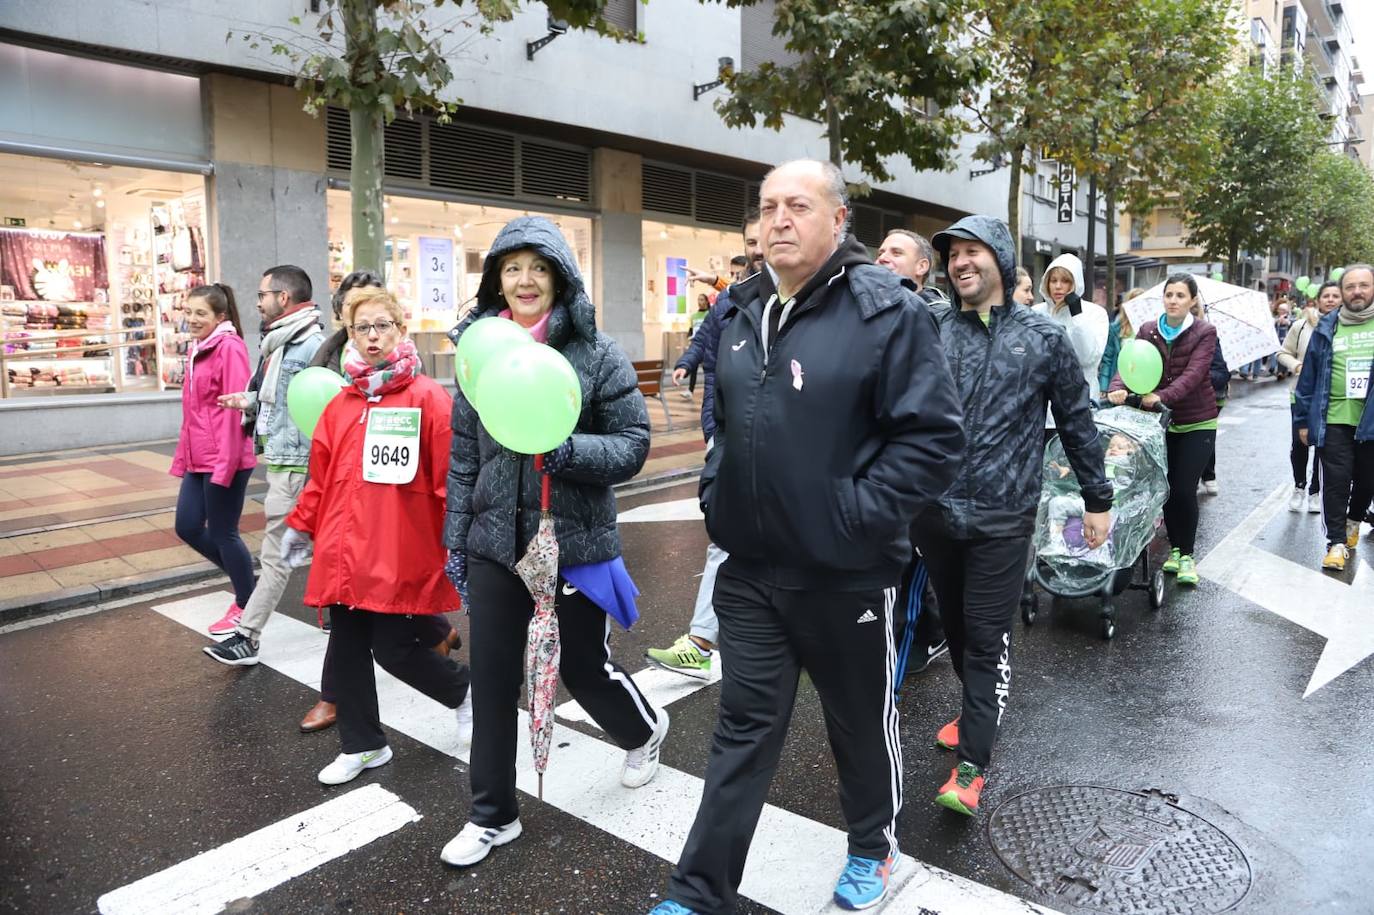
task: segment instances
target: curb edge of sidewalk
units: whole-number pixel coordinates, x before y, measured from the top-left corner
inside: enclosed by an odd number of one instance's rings
[[[90,606],[222,576],[220,570],[208,562],[203,562],[159,571],[146,575],[134,575],[66,588],[40,595],[0,600],[0,626],[29,620],[80,607]],[[649,478],[632,480],[613,488],[617,496],[630,496],[661,485],[684,482],[700,475],[701,466],[669,471]]]

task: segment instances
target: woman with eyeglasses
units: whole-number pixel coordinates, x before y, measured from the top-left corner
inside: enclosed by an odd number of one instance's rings
[[[407,335],[401,305],[386,291],[369,289],[349,297],[342,310],[349,337],[342,362],[349,385],[327,405],[316,427],[311,450],[310,479],[287,523],[282,555],[295,567],[306,563],[314,540],[314,552],[304,601],[307,606],[330,608],[333,675],[342,753],[317,776],[324,785],[339,785],[393,758],[379,719],[373,664],[456,712],[459,744],[470,742],[472,725],[468,668],[438,654],[417,638],[413,619],[458,609],[460,598],[444,572],[446,553],[443,544],[452,398],[438,383],[420,374],[418,353]]]
[[[350,334],[343,317],[345,305],[355,297],[385,288],[381,279],[373,270],[352,271],[342,279],[332,298],[334,321],[338,329],[323,341],[310,364],[343,373],[343,360]],[[338,721],[335,688],[334,640],[331,635],[322,667],[319,699],[300,721],[299,730],[305,733],[312,733],[332,727]],[[411,620],[417,641],[428,644],[443,658],[462,645],[459,633],[442,614],[415,616]]]

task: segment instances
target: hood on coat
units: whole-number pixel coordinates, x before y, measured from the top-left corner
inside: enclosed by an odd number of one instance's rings
[[[549,218],[523,215],[508,222],[497,235],[484,261],[482,276],[476,297],[476,308],[448,335],[455,342],[465,326],[480,318],[494,316],[508,307],[501,291],[499,269],[501,261],[506,255],[522,249],[532,249],[549,261],[555,268],[555,299],[549,319],[549,344],[560,349],[574,334],[593,342],[596,337],[595,312],[571,249],[559,228]]]
[[[1048,266],[1040,281],[1039,288],[1043,303],[1049,306],[1048,311],[1053,312],[1053,301],[1048,290],[1048,280],[1050,272],[1057,267],[1067,270],[1073,279],[1074,285],[1073,292],[1081,298],[1085,290],[1082,261],[1073,253],[1064,253],[1055,258]]]
[[[1005,221],[991,216],[974,215],[963,218],[947,229],[937,233],[932,238],[932,245],[940,254],[945,264],[945,272],[949,276],[948,255],[952,241],[956,238],[971,239],[987,245],[994,254],[1002,277],[1003,293],[1003,305],[1010,306],[1014,304],[1012,297],[1017,282],[1015,271],[1017,260],[1010,232]],[[951,274],[950,281],[950,298],[953,306],[957,311],[963,305]]]

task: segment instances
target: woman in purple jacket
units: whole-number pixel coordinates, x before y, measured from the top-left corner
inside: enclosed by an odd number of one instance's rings
[[[1166,434],[1170,494],[1163,511],[1172,552],[1162,569],[1175,573],[1180,584],[1197,585],[1198,578],[1193,557],[1198,520],[1197,488],[1215,446],[1218,410],[1209,370],[1217,343],[1216,327],[1191,313],[1198,300],[1198,288],[1193,275],[1173,273],[1166,282],[1163,297],[1165,313],[1139,329],[1136,337],[1151,343],[1160,353],[1165,367],[1158,389],[1141,397],[1128,394],[1119,374],[1114,377],[1108,397],[1112,404],[1130,403],[1150,410],[1161,402],[1171,410],[1171,423]]]
[[[176,508],[175,531],[181,539],[229,576],[236,596],[223,618],[209,628],[214,635],[233,631],[252,592],[254,579],[251,555],[238,530],[248,482],[256,463],[250,436],[241,424],[239,412],[218,406],[218,396],[246,390],[251,377],[249,359],[232,290],[220,283],[192,288],[186,300],[186,326],[194,338],[182,393],[183,421],[170,473],[182,480]]]

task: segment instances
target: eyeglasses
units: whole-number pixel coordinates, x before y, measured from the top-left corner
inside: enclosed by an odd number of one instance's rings
[[[370,324],[366,323],[356,324],[352,325],[351,329],[355,336],[364,337],[370,336],[374,329],[379,335],[385,335],[398,326],[396,322],[388,320],[379,320]]]
[[[270,289],[268,290],[259,290],[257,293],[257,297],[260,302],[265,296],[285,293],[281,290]]]

